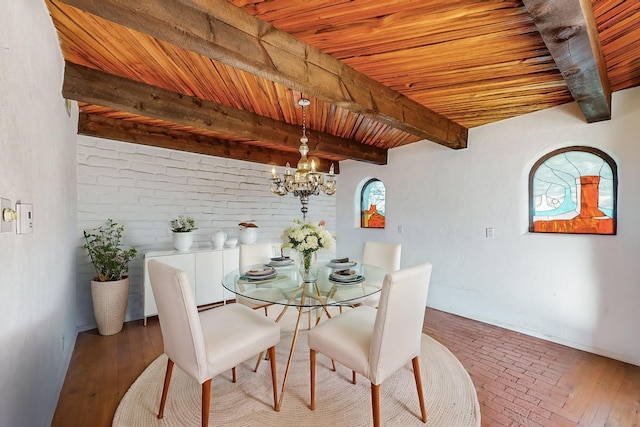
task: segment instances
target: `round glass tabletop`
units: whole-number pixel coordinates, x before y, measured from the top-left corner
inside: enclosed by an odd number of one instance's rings
[[[380,291],[387,270],[374,266],[357,264],[346,268],[325,262],[319,261],[317,281],[308,283],[302,282],[297,263],[281,266],[253,265],[243,269],[236,269],[225,275],[222,283],[224,288],[240,296],[259,302],[300,307],[313,307],[329,305],[355,305],[363,299]]]

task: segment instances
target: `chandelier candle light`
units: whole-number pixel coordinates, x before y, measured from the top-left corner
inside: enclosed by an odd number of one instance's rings
[[[319,195],[321,189],[326,195],[333,195],[336,190],[336,182],[334,174],[334,167],[332,163],[325,183],[323,174],[316,171],[316,165],[314,160],[309,161],[307,156],[309,149],[307,144],[308,138],[306,135],[306,112],[305,107],[310,106],[310,101],[305,98],[301,98],[298,103],[302,108],[302,135],[300,139],[301,144],[299,150],[301,157],[298,162],[296,171],[292,174],[289,163],[287,161],[285,172],[282,179],[277,173],[275,167],[272,168],[272,183],[270,188],[272,193],[281,196],[291,193],[295,196],[300,198],[302,206],[303,220],[305,220],[308,209],[308,204],[309,196],[314,195]]]

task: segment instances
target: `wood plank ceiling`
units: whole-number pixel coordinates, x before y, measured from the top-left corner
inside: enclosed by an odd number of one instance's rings
[[[467,147],[467,129],[577,100],[587,123],[611,118],[610,93],[640,85],[640,1],[618,0],[258,0],[46,0],[66,62],[63,96],[80,101],[79,133],[273,165],[297,162],[302,113],[296,101],[303,96],[311,99],[307,120],[310,151],[326,172],[330,163],[348,159],[386,165],[387,149],[426,139],[454,149]]]

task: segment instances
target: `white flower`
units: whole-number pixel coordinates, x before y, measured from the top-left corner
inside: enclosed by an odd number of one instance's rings
[[[197,230],[194,219],[191,217],[187,217],[179,214],[178,218],[170,221],[171,227],[173,232],[188,232]]]
[[[294,225],[286,229],[283,233],[283,243],[282,247],[289,247],[300,252],[309,253],[314,252],[320,249],[325,249],[329,248],[333,245],[334,237],[321,225],[317,225],[309,223],[304,223],[299,220],[294,220]]]

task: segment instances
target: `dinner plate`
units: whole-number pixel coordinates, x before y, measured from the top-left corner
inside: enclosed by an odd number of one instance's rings
[[[273,274],[268,276],[258,277],[254,277],[240,276],[237,282],[244,283],[259,284],[271,282],[272,281],[278,279],[278,277],[277,272]],[[287,277],[285,276],[279,276],[281,277]]]
[[[273,279],[277,277],[277,274],[273,274],[273,275],[258,277],[244,276],[240,276],[239,280],[241,280],[245,282],[246,283],[258,283],[266,281]]]
[[[288,262],[282,262],[278,263],[274,262],[270,262],[266,264],[265,265],[265,266],[270,267],[285,267],[294,264],[294,261],[292,260]]]
[[[257,269],[253,269],[249,270],[244,273],[245,276],[250,277],[256,278],[261,277],[273,275],[277,274],[276,273],[275,269],[272,267],[266,267],[268,268]]]
[[[336,278],[332,275],[329,275],[329,280],[335,283],[342,284],[355,284],[363,282],[365,279],[365,277],[361,275],[357,275],[354,277],[350,279],[342,279]]]
[[[327,267],[335,269],[347,269],[356,265],[357,265],[357,262],[353,261],[343,262],[338,263],[332,261],[327,264],[326,263]]]
[[[337,280],[348,280],[356,278],[359,274],[354,270],[348,269],[344,269],[346,270],[335,270],[335,271],[331,273],[331,278],[332,277]]]
[[[271,258],[270,262],[264,265],[271,267],[277,267],[286,266],[290,265],[294,263],[293,259],[289,258]]]

